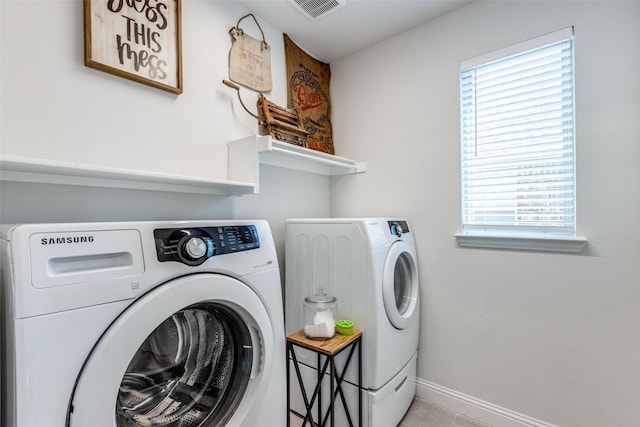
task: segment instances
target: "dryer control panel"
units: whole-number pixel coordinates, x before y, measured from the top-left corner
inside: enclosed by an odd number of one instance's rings
[[[159,229],[154,230],[157,257],[160,262],[174,261],[193,266],[200,265],[209,258],[214,256],[244,251],[259,248],[260,244],[257,231],[254,225],[232,226]]]
[[[409,228],[406,221],[402,220],[398,221],[388,221],[390,232],[393,235],[400,237],[405,233],[409,233]]]

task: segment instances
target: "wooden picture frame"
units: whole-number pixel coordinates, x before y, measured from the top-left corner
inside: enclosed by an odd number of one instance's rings
[[[84,0],[85,64],[86,66],[177,94],[182,93],[181,15],[181,0],[156,0],[152,1],[130,0]]]

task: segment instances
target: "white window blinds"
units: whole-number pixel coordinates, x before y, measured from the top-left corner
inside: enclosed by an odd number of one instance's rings
[[[461,150],[462,226],[464,234],[554,236],[575,236],[574,96],[573,29],[569,28],[521,44],[462,62],[460,72]]]

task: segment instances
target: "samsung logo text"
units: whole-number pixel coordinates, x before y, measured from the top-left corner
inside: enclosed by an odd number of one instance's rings
[[[67,244],[90,243],[94,241],[94,236],[88,235],[90,236],[73,236],[75,237],[67,236],[68,237],[42,238],[41,241],[41,245],[52,245]]]

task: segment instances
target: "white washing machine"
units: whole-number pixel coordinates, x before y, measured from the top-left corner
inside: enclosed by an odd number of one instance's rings
[[[13,427],[233,426],[282,425],[286,425],[285,340],[280,279],[275,249],[269,226],[265,221],[183,221],[21,225],[2,228],[2,285],[5,341],[2,345],[2,426]]]
[[[304,326],[303,299],[321,288],[327,293],[337,297],[337,317],[354,321],[355,327],[363,331],[363,388],[365,407],[365,425],[380,427],[397,426],[416,395],[416,364],[419,330],[419,287],[416,250],[410,227],[405,219],[391,218],[362,218],[358,219],[288,219],[286,225],[285,291],[286,331],[288,335]],[[315,372],[316,358],[311,354],[299,349],[297,358],[309,367],[302,374],[311,385],[318,376]],[[303,414],[302,400],[298,389],[294,388],[292,408]],[[353,387],[346,392],[349,405],[356,405],[358,392]],[[352,384],[356,384],[354,375],[347,375],[346,379]]]

